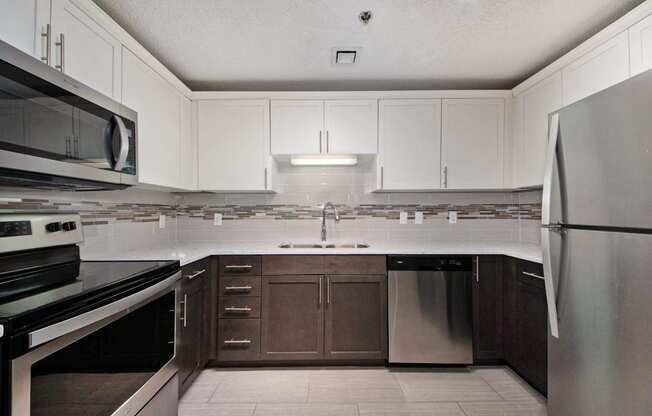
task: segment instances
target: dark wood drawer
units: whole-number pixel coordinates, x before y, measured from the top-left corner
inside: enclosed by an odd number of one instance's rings
[[[260,256],[220,256],[219,263],[220,276],[259,276],[261,273],[261,261]]]
[[[261,297],[233,296],[228,297],[221,297],[219,300],[219,310],[218,314],[220,318],[231,318],[235,319],[240,318],[260,318],[260,313]]]
[[[262,261],[262,274],[271,276],[284,275],[322,275],[325,273],[324,262],[324,256],[298,255],[274,255],[272,256],[263,256]]]
[[[386,256],[367,256],[345,255],[334,255],[332,256],[325,256],[325,274],[334,275],[386,275]]]
[[[256,360],[259,358],[260,346],[260,319],[220,319],[218,325],[218,343],[217,347],[218,351],[217,355],[219,361],[245,361]]]
[[[243,296],[252,296],[256,297],[260,296],[261,290],[261,277],[233,277],[229,276],[225,277],[220,277],[219,292],[218,296],[222,297]]]

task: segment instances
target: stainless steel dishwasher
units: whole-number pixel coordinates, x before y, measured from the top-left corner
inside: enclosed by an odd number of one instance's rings
[[[472,296],[472,258],[468,256],[390,256],[388,260],[389,278],[388,292],[389,356],[389,363],[440,364],[469,364],[473,363],[471,294]]]

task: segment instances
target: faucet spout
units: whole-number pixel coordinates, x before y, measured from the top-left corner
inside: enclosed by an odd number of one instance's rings
[[[330,208],[333,212],[336,223],[340,221],[339,213],[333,203],[327,202],[322,205],[322,219],[321,238],[321,242],[325,242],[327,238],[326,223],[327,209]]]

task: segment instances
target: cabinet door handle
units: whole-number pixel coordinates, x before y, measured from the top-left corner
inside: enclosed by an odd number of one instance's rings
[[[59,42],[57,42],[54,44],[60,48],[60,63],[59,65],[55,65],[55,68],[61,71],[61,72],[65,72],[65,40],[64,35],[65,34],[61,33]]]
[[[229,271],[248,271],[252,269],[253,267],[253,265],[225,265],[224,268]]]
[[[319,153],[322,153],[322,132],[320,129],[319,134]]]
[[[326,153],[329,153],[329,130],[326,130]]]
[[[479,256],[476,256],[476,271],[475,275],[476,279],[476,283],[479,283]]]
[[[226,307],[224,308],[225,312],[251,312],[252,310],[252,308],[248,307]]]
[[[536,278],[544,280],[545,278],[543,276],[537,275],[538,274],[522,271],[522,274],[527,276]]]
[[[446,166],[444,166],[443,171],[443,188],[447,189],[448,185],[448,167]]]
[[[322,284],[323,278],[321,277],[319,278],[318,289],[318,305],[321,306],[322,304]]]
[[[248,292],[252,290],[253,288],[252,286],[248,285],[246,286],[227,286],[225,287],[225,291],[244,291]]]
[[[249,345],[253,342],[252,341],[248,339],[244,339],[240,340],[230,339],[231,340],[226,340],[223,342],[225,346],[226,345]]]
[[[183,299],[184,300],[180,302],[183,306],[182,315],[180,318],[180,319],[183,323],[183,328],[187,327],[187,294],[184,294]]]
[[[48,65],[52,64],[51,63],[51,24],[47,23],[46,26],[45,33],[41,33],[42,40],[42,42],[44,37],[45,39],[46,44],[45,49],[45,56],[41,56],[41,60]]]
[[[380,189],[383,189],[384,187],[384,168],[385,167],[381,166],[380,171]]]
[[[327,277],[326,292],[326,301],[327,305],[330,305],[330,277]]]
[[[191,274],[184,276],[189,280],[191,280],[202,274],[206,272],[206,269],[201,269],[203,270],[196,271]]]
[[[266,168],[264,168],[264,190],[267,190],[268,188],[268,174],[267,176],[268,169]]]

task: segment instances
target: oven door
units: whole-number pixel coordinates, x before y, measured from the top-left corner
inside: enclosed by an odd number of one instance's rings
[[[111,306],[119,302],[120,311],[89,324],[85,314],[71,319],[68,325],[56,324],[30,334],[30,343],[41,344],[11,362],[11,416],[72,415],[99,416],[131,416],[137,414],[177,371],[175,360],[175,325],[179,317],[177,306],[179,272],[175,275],[143,291],[157,291],[144,299],[141,292],[97,310],[111,311]],[[67,328],[75,328],[74,319],[81,319],[82,327],[48,340]]]
[[[23,53],[0,42],[0,138],[0,165],[2,169],[114,184],[132,185],[136,183],[136,113],[59,72],[33,59],[24,59]],[[26,175],[25,182],[31,177]]]

